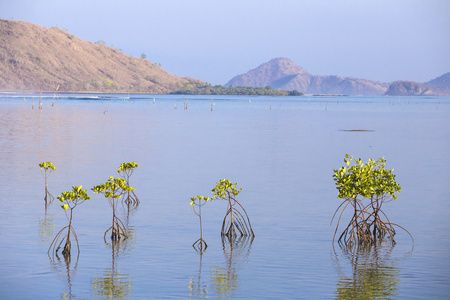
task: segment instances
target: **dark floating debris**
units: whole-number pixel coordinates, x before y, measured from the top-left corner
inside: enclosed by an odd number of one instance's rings
[[[374,130],[360,129],[350,129],[346,130],[344,129],[340,129],[337,131],[352,132],[374,132]]]

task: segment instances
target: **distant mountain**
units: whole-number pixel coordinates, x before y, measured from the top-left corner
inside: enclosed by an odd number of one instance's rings
[[[424,84],[430,87],[435,88],[449,90],[450,92],[450,72],[449,72],[425,83]]]
[[[433,88],[421,83],[408,81],[397,81],[389,85],[388,89],[385,94],[391,96],[446,96],[450,95],[450,91],[445,90],[441,89],[437,89]]]
[[[388,83],[377,82],[371,80],[337,76],[322,76],[312,75],[287,58],[275,58],[244,74],[236,76],[229,81],[225,86],[244,86],[261,87],[270,86],[275,89],[280,88],[286,90],[296,90],[308,94],[336,94],[359,95],[380,95],[384,94],[388,87]]]
[[[202,81],[185,77],[178,77],[167,72],[160,67],[143,58],[137,58],[123,54],[120,49],[106,46],[103,42],[93,43],[82,40],[57,27],[45,28],[28,22],[0,19],[0,91],[39,91],[42,86],[42,91],[54,91],[58,88],[59,92],[93,92],[154,93],[158,94],[171,92],[182,89],[205,85]]]
[[[286,58],[277,58],[259,66],[258,68],[251,70],[244,74],[236,76],[228,82],[225,86],[233,86],[235,87],[240,86],[263,87],[270,86],[273,88],[280,88],[288,83],[298,75],[308,77],[312,75],[307,72],[290,60]]]

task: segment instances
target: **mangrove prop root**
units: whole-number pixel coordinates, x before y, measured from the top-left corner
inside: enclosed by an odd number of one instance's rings
[[[206,250],[208,246],[204,239],[203,238],[199,238],[196,242],[193,243],[193,248],[197,251],[202,252]]]
[[[54,197],[46,188],[45,192],[45,196],[44,199],[46,203],[49,202],[49,203],[53,202],[54,198]]]
[[[56,254],[57,256],[57,252],[61,249],[63,243],[65,242],[62,253],[65,257],[71,254],[71,245],[70,234],[72,233],[77,245],[78,253],[79,255],[80,251],[79,244],[77,236],[73,226],[69,225],[68,225],[59,231],[55,237],[50,245],[47,253],[50,257],[50,252],[52,252],[52,255]],[[68,232],[64,235],[63,234],[64,232]]]
[[[249,217],[245,210],[239,202],[232,198],[229,202],[228,209],[222,224],[221,235],[230,238],[235,238],[238,236],[254,236]],[[237,209],[235,206],[237,203]]]
[[[140,201],[136,194],[135,195],[134,191],[128,191],[127,196],[123,198],[124,203],[128,205],[132,205],[137,206],[140,204]]]
[[[394,237],[396,233],[395,227],[403,229],[411,238],[414,243],[412,235],[404,228],[397,224],[391,222],[381,208],[381,204],[383,203],[383,199],[372,199],[371,203],[365,206],[363,205],[361,201],[354,199],[347,199],[338,207],[333,216],[332,221],[339,210],[343,207],[338,219],[333,239],[334,242],[342,216],[346,208],[350,205],[352,205],[354,209],[353,217],[338,238],[338,243],[341,247],[351,249],[355,247],[366,247],[375,245],[383,240],[387,238],[392,244],[396,244]]]
[[[106,236],[109,231],[111,231],[111,240],[116,241],[121,239],[122,238],[126,239],[128,236],[125,229],[125,225],[123,223],[118,217],[114,215],[113,218],[113,225],[105,231],[104,235],[104,239],[106,243]]]

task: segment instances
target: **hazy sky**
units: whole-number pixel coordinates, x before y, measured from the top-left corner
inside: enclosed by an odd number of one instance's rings
[[[216,84],[224,84],[236,75],[244,73],[275,57],[287,57],[312,74],[349,76],[389,82],[396,80],[427,81],[450,71],[450,0],[286,0],[158,0],[0,0],[0,18],[28,21],[46,27],[60,26],[81,39],[93,42],[101,40],[137,57],[144,53],[150,61],[160,63],[165,70],[179,76],[188,76]]]

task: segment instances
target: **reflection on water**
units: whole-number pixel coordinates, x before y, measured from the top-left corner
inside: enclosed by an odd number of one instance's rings
[[[112,258],[111,267],[106,269],[101,277],[93,278],[92,283],[92,290],[94,295],[98,296],[102,296],[107,299],[121,299],[129,297],[131,292],[133,283],[132,282],[130,274],[121,273],[116,263],[116,258],[122,253],[126,250],[127,246],[127,240],[118,241],[114,241],[110,244],[106,243],[111,249],[112,253]]]
[[[236,273],[236,269],[231,264],[226,267],[218,267],[216,266],[211,269],[211,280],[212,286],[218,298],[229,298],[234,296],[237,288],[237,280],[238,276]]]
[[[334,252],[334,258],[338,271],[340,277],[337,284],[336,295],[337,299],[390,299],[399,296],[400,270],[395,259],[390,258],[395,246],[388,242],[387,243],[363,248],[359,248],[353,253],[342,247],[340,255]],[[344,270],[349,267],[351,269]]]
[[[208,298],[208,286],[206,282],[202,280],[202,265],[203,251],[200,251],[199,254],[200,259],[199,266],[198,276],[196,278],[193,276],[190,277],[189,288],[190,292],[189,295],[190,299]]]
[[[64,293],[62,296],[63,299],[72,299],[73,295],[72,290],[72,280],[75,275],[77,269],[79,257],[77,257],[72,267],[72,260],[70,255],[63,255],[63,262],[60,257],[56,253],[56,259],[50,259],[51,267],[55,273],[64,278],[63,280],[66,284],[66,288]]]
[[[229,238],[225,236],[222,236],[222,242],[225,259],[225,266],[214,266],[211,270],[211,283],[212,287],[215,292],[217,297],[222,298],[226,298],[233,297],[237,289],[238,277],[236,267],[248,258],[254,237],[250,236],[247,237],[243,236],[236,238]]]
[[[42,216],[39,221],[39,233],[41,238],[41,242],[44,243],[49,243],[51,242],[54,235],[55,230],[54,215],[52,214],[48,214],[47,212],[48,204],[49,203],[45,202],[45,211],[43,219]]]
[[[238,289],[238,268],[242,263],[246,261],[250,253],[251,246],[254,239],[254,237],[250,236],[248,237],[242,236],[238,238],[227,238],[226,236],[222,236],[223,253],[225,257],[225,265],[212,265],[210,269],[210,282],[202,278],[202,268],[204,251],[199,251],[199,267],[198,276],[190,276],[189,289],[189,296],[192,299],[207,298],[226,298],[226,299],[234,297]]]
[[[134,229],[132,228],[130,228],[130,216],[134,215],[136,213],[137,207],[138,206],[134,205],[130,202],[124,203],[127,201],[122,201],[122,213],[125,217],[125,225],[128,230],[127,234],[129,234],[128,238],[132,238],[130,235],[132,234]]]

